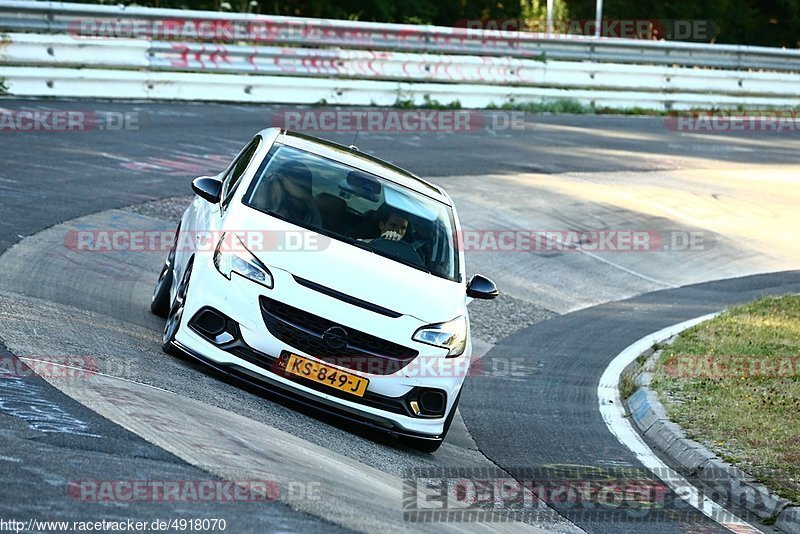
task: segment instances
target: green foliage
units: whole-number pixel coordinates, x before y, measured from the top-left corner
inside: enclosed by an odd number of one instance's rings
[[[404,97],[400,92],[393,106],[393,107],[403,109],[427,109],[450,110],[457,110],[462,108],[461,104],[459,100],[455,100],[447,104],[443,104],[434,99],[431,99],[429,95],[424,95],[424,101],[421,105],[417,105],[413,97]]]
[[[537,102],[507,102],[500,105],[492,103],[486,106],[485,110],[500,110],[523,111],[531,113],[550,113],[557,114],[561,113],[580,114],[613,115],[642,116],[666,116],[673,112],[636,107],[619,108],[588,106],[572,99],[563,98],[555,100],[544,100]],[[717,109],[698,108],[680,112],[685,113],[700,112],[705,113],[717,111]],[[738,106],[738,111],[754,111],[758,109],[750,106]],[[760,111],[785,112],[786,109],[761,108]],[[653,349],[663,348],[656,343]],[[800,111],[800,107],[797,107],[793,110]]]
[[[712,32],[708,41],[720,43],[795,48],[800,47],[800,0],[721,0],[699,2],[688,0],[665,2],[661,0],[605,0],[603,15],[608,19],[660,20],[668,24],[675,20],[704,20],[711,21],[718,31]],[[571,16],[575,19],[595,18],[595,0],[568,0]]]
[[[424,95],[424,102],[421,107],[429,109],[452,110],[457,110],[462,108],[461,104],[459,100],[455,100],[447,104],[443,104],[438,101],[434,99],[431,99],[429,95]]]
[[[398,95],[397,99],[393,105],[393,107],[403,109],[413,109],[418,108],[413,98],[403,98],[402,96]]]
[[[545,29],[547,27],[542,24],[547,19],[547,0],[520,0],[522,18],[529,21],[528,27],[535,30]],[[554,0],[553,5],[553,20],[559,20],[564,21],[569,19],[569,10],[564,0]]]
[[[621,377],[619,385],[620,396],[624,400],[630,397],[637,389],[635,373],[631,372],[625,372]]]
[[[123,0],[120,3],[184,9],[219,10],[228,9],[232,11],[279,15],[414,24],[432,24],[444,26],[464,26],[464,21],[518,19],[534,21],[540,26],[546,15],[546,0],[522,0],[509,2],[477,0],[407,0],[403,2],[392,0],[259,0],[252,6],[248,0]],[[718,0],[712,1],[678,0],[667,2],[660,0],[605,0],[603,15],[605,19],[632,20],[659,20],[668,26],[674,21],[711,21],[715,30],[710,31],[707,40],[711,42],[795,48],[800,47],[800,0]],[[554,0],[554,20],[585,21],[594,19],[596,0]],[[117,0],[77,0],[78,2],[116,4]]]
[[[596,107],[593,113],[600,115],[619,115],[642,116],[664,116],[670,113],[669,111],[656,110],[638,107],[620,108],[622,109],[606,107]],[[703,111],[707,113],[707,110]]]
[[[552,100],[543,100],[538,102],[506,103],[499,106],[487,106],[487,109],[514,110],[530,112],[531,113],[557,113],[588,114],[594,112],[593,108],[584,105],[574,99],[566,98]]]
[[[681,333],[673,344],[665,348],[654,375],[652,386],[660,395],[672,420],[680,424],[690,437],[705,444],[716,454],[754,476],[780,495],[800,502],[800,450],[796,447],[800,439],[800,365],[796,356],[800,351],[800,296],[790,295],[782,297],[767,297],[749,304],[731,308],[719,316]]]
[[[0,95],[3,95],[8,94],[8,88],[6,84],[5,79],[1,78],[0,79]]]

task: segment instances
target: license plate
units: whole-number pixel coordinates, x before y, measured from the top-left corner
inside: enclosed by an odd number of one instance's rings
[[[298,376],[326,385],[347,393],[361,397],[365,394],[369,380],[365,378],[359,377],[342,371],[334,367],[293,354],[290,355],[286,365],[286,372]]]

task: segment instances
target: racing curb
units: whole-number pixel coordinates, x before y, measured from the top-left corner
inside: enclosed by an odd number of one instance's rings
[[[684,474],[698,479],[724,498],[727,492],[727,500],[759,518],[764,524],[772,526],[787,534],[800,534],[800,506],[774,494],[769,488],[757,482],[755,478],[719,458],[701,444],[688,438],[680,426],[670,420],[664,407],[656,394],[649,386],[652,379],[652,372],[664,349],[650,348],[624,368],[621,377],[635,377],[636,390],[625,402],[630,417],[647,443],[662,452],[680,467]],[[676,334],[658,343],[668,344],[675,340]]]

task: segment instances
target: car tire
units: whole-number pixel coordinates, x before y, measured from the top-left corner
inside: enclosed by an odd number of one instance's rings
[[[174,344],[175,339],[180,327],[191,275],[194,261],[190,260],[187,266],[181,281],[177,289],[175,300],[172,303],[167,318],[162,339],[162,348],[164,352],[176,356],[183,356],[183,354]]]
[[[459,393],[444,424],[441,438],[435,440],[419,438],[408,438],[407,443],[414,448],[422,452],[428,453],[432,453],[438,450],[441,446],[445,438],[454,419],[455,415],[460,400],[461,390]]]
[[[173,282],[173,272],[172,268],[174,263],[175,257],[176,244],[173,243],[160,273],[151,298],[150,308],[152,313],[160,317],[166,318],[170,310],[170,294]],[[178,231],[176,231],[176,241],[177,239]]]

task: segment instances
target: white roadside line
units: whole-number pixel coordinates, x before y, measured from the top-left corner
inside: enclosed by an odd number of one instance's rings
[[[588,257],[612,267],[649,282],[665,286],[665,287],[676,288],[679,286],[653,278],[623,266],[600,256],[590,251],[583,249],[576,245],[567,245],[564,240],[556,238],[555,241],[560,245],[567,248],[570,248]]]
[[[685,330],[702,322],[716,317],[720,313],[713,313],[665,328],[640,339],[625,349],[611,361],[601,377],[597,392],[600,412],[608,428],[622,444],[632,451],[643,465],[661,479],[678,495],[690,505],[705,515],[729,530],[738,533],[758,533],[762,532],[739,518],[707,497],[687,480],[660,460],[635,430],[626,416],[625,409],[618,387],[620,376],[625,367],[632,362],[643,352],[655,343],[661,342]]]
[[[589,251],[585,251],[580,249],[576,249],[580,252],[600,262],[649,282],[665,286],[671,288],[676,288],[680,286],[674,284],[653,278],[628,268],[599,256]]]

